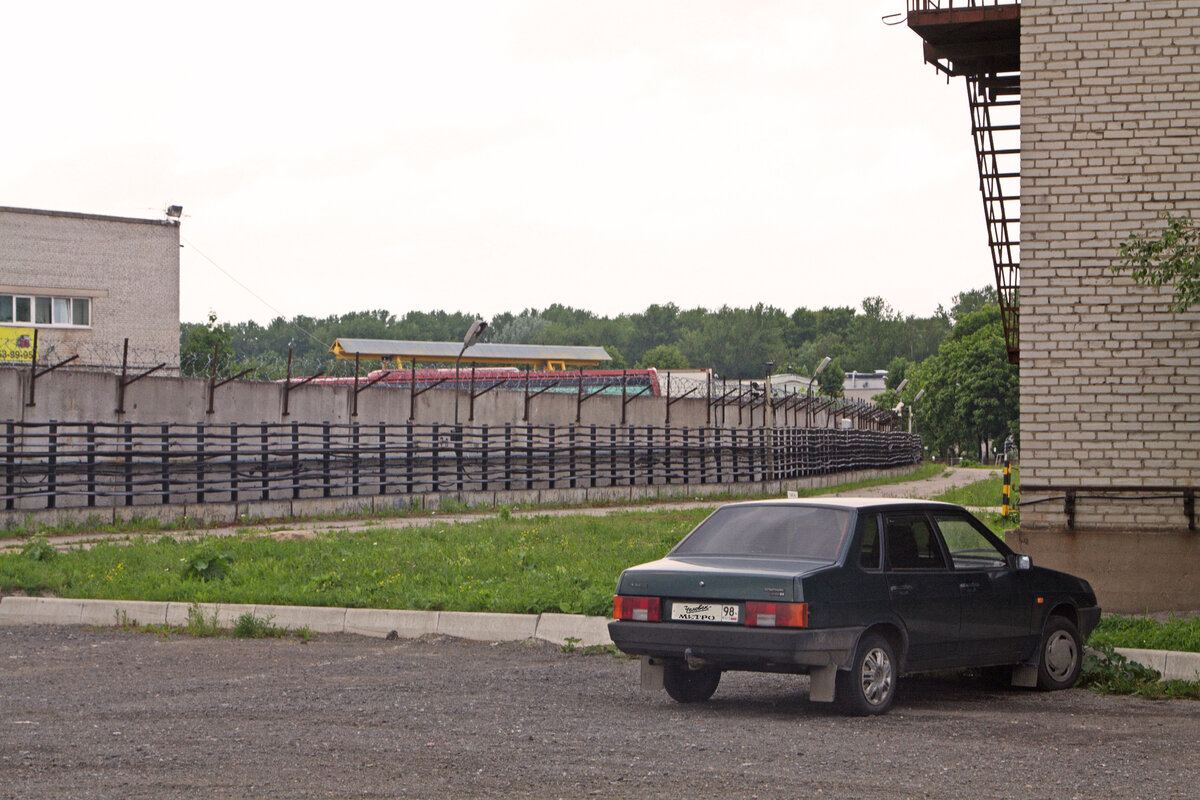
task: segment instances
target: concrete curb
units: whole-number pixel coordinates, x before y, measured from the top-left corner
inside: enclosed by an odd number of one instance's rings
[[[1119,653],[1131,661],[1153,668],[1161,674],[1163,680],[1178,680],[1195,681],[1200,680],[1200,653],[1128,648],[1115,648],[1115,652]]]
[[[612,645],[607,629],[608,618],[552,613],[537,615],[234,604],[195,604],[176,602],[124,601],[9,596],[0,598],[0,625],[72,625],[113,626],[128,623],[143,625],[186,625],[193,605],[208,619],[215,617],[221,628],[232,628],[238,617],[247,613],[292,630],[307,627],[315,633],[339,633],[384,638],[395,632],[399,638],[417,638],[430,633],[488,642],[539,639],[559,645],[596,646]],[[1157,670],[1165,680],[1200,680],[1200,653],[1124,648],[1115,651],[1133,661]]]
[[[610,645],[606,618],[551,613],[536,615],[261,605],[217,604],[196,604],[176,602],[123,601],[7,596],[0,599],[0,625],[75,625],[114,626],[129,623],[141,625],[186,625],[193,605],[208,619],[215,617],[220,628],[232,628],[239,617],[247,613],[281,627],[296,629],[307,627],[315,633],[340,633],[385,638],[394,632],[401,638],[416,638],[430,633],[488,642],[538,639],[561,645],[573,644],[581,647]]]

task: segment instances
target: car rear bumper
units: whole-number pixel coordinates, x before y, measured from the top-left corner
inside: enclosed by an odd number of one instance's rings
[[[766,628],[688,623],[613,621],[608,626],[610,636],[617,647],[627,654],[674,660],[701,661],[723,669],[789,669],[800,671],[807,667],[848,667],[864,627],[809,629]]]

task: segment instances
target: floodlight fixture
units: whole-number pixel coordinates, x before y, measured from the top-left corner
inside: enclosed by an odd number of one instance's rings
[[[463,355],[467,349],[476,344],[488,326],[487,322],[481,319],[476,319],[468,329],[463,338],[463,345],[456,359],[455,370],[455,412],[454,419],[456,427],[459,421],[460,362]],[[415,370],[413,378],[415,382]],[[470,390],[473,391],[473,385]]]
[[[463,350],[475,345],[488,326],[488,323],[481,319],[477,319],[472,324],[466,333],[463,340]]]

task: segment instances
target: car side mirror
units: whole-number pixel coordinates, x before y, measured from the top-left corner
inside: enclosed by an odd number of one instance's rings
[[[1029,571],[1032,567],[1031,556],[1020,554],[1014,554],[1008,558],[1012,569],[1016,571]]]

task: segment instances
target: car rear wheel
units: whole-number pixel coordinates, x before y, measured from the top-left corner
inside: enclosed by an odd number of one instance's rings
[[[866,634],[860,641],[850,670],[837,672],[836,697],[843,711],[856,716],[878,715],[886,712],[894,700],[897,678],[896,658],[891,643],[879,634]]]
[[[1053,616],[1047,622],[1041,643],[1038,671],[1038,688],[1047,691],[1069,688],[1077,681],[1081,670],[1083,647],[1077,627],[1065,617]]]
[[[706,701],[713,695],[720,681],[721,673],[720,669],[706,668],[693,670],[682,664],[667,664],[664,669],[663,684],[668,695],[677,702],[684,703]]]

